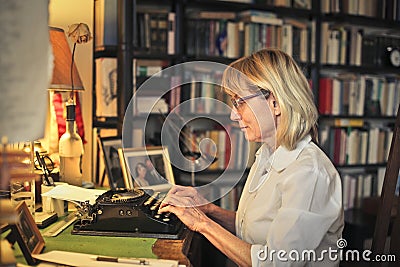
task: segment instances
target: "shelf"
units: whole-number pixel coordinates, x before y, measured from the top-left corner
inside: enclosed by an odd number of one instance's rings
[[[148,52],[136,51],[135,48],[132,48],[133,52],[133,58],[140,59],[146,59],[167,60],[175,60],[179,58],[181,57],[178,55],[173,55],[161,54],[152,52]],[[95,49],[94,58],[113,57],[117,57],[118,46],[102,46],[100,47],[96,47]]]
[[[362,38],[370,33],[380,34],[395,34],[400,40],[400,22],[396,21],[363,16],[350,15],[341,13],[333,14],[324,14],[320,12],[321,2],[316,0],[311,1],[315,5],[310,10],[261,4],[263,1],[252,1],[258,3],[245,3],[225,1],[205,0],[137,0],[133,2],[135,12],[135,7],[154,9],[167,7],[176,14],[175,49],[176,54],[172,55],[163,54],[144,51],[143,46],[141,51],[133,47],[133,44],[139,44],[138,40],[132,40],[132,38],[145,38],[142,36],[131,36],[133,31],[129,30],[124,33],[128,36],[118,36],[121,37],[129,37],[132,49],[123,55],[118,54],[120,53],[118,45],[100,47],[96,47],[93,55],[94,59],[101,58],[115,58],[126,65],[122,68],[117,68],[119,77],[118,91],[124,99],[118,103],[118,114],[120,118],[106,118],[108,119],[94,117],[93,122],[93,127],[112,128],[117,128],[123,119],[125,107],[129,104],[129,98],[126,90],[132,88],[132,69],[129,69],[131,59],[158,60],[165,62],[167,64],[162,66],[163,69],[176,63],[196,61],[206,61],[219,63],[228,65],[237,59],[238,53],[225,53],[231,57],[201,55],[211,51],[210,55],[218,55],[215,51],[215,39],[210,40],[208,36],[203,38],[201,35],[202,31],[213,29],[217,33],[216,27],[214,24],[209,28],[203,25],[195,29],[201,29],[201,31],[187,31],[186,26],[190,24],[191,17],[189,13],[199,11],[210,11],[219,12],[230,11],[238,13],[245,10],[255,10],[272,12],[284,21],[290,19],[300,22],[297,27],[303,29],[304,25],[309,31],[314,30],[315,36],[307,35],[308,44],[306,48],[308,53],[301,57],[304,61],[311,60],[313,54],[313,62],[298,62],[301,69],[303,70],[313,87],[315,98],[319,100],[319,93],[324,91],[318,91],[320,78],[325,76],[324,74],[328,73],[334,75],[341,73],[346,73],[357,78],[363,74],[379,75],[394,84],[392,77],[397,76],[397,81],[400,81],[400,68],[386,66],[386,59],[384,53],[374,53],[373,57],[376,61],[370,61],[368,66],[368,54],[354,56],[355,54],[348,55],[354,48],[359,46],[353,46],[355,40],[358,45],[360,45],[360,40],[356,38]],[[337,115],[321,115],[319,118],[319,125],[328,125],[327,130],[330,130],[330,126],[340,129],[333,129],[339,133],[343,132],[343,137],[352,130],[358,130],[364,135],[368,128],[359,128],[370,124],[372,128],[379,128],[375,126],[384,126],[387,131],[387,124],[391,127],[391,123],[395,120],[395,116],[359,116]],[[209,119],[211,117],[225,125],[233,125],[230,119],[230,114],[186,113],[182,109],[178,115],[185,120],[188,119],[187,124],[191,129],[198,130],[199,138],[202,138],[201,131],[206,131],[210,129],[220,130],[221,126],[216,122]],[[149,130],[149,137],[146,132],[145,138],[156,138],[150,134],[158,132],[162,125],[159,119],[168,115],[155,113],[150,115],[144,114],[140,114],[134,117],[136,130],[146,123],[146,131]],[[347,54],[338,54],[342,51],[346,51],[343,46],[339,48],[335,38],[340,35],[330,35],[331,39],[323,39],[324,29],[332,30],[336,30],[335,25],[340,26],[347,30],[350,28],[354,29],[355,36],[352,42],[346,43]],[[385,167],[386,163],[373,164],[335,165],[340,170],[344,172],[347,168],[349,173],[358,171],[371,173]],[[196,183],[203,184],[209,183],[224,172],[223,170],[206,170],[201,172],[196,173]],[[192,90],[191,86],[185,84],[176,91],[181,93],[180,97],[172,97],[168,95],[170,101],[175,105],[183,102],[195,94],[187,94],[191,91],[183,91],[186,90]],[[118,23],[120,27],[129,29],[132,25],[135,18],[119,16]],[[245,45],[239,49],[250,53],[255,49],[261,48],[258,44],[250,42],[246,44],[249,50],[244,50]],[[191,178],[191,172],[178,171],[185,183],[190,184]],[[358,127],[348,128],[344,129],[338,127],[346,127],[345,121],[355,120],[359,121]],[[135,86],[138,87],[150,77],[136,77]],[[339,62],[346,63],[350,62],[355,65],[344,65],[322,64],[319,62]],[[265,36],[258,34],[258,38],[251,38],[251,40],[257,40],[259,43],[266,44]],[[124,11],[131,10],[132,1],[124,0],[125,7]],[[306,51],[303,46],[303,50],[293,50],[294,58],[300,58],[298,53]],[[226,173],[233,177],[238,174],[238,170],[227,170]],[[361,105],[357,112],[351,111],[352,114],[361,114],[364,109]],[[342,126],[333,126],[336,119],[339,122],[343,122]],[[327,49],[323,59],[322,54],[325,48],[328,49],[328,44],[330,51],[336,53],[329,53]],[[151,86],[149,86],[149,90],[143,91],[149,95],[152,95]],[[278,33],[276,28],[268,28],[274,34]],[[342,109],[337,113],[335,108],[335,114],[343,113],[347,109]],[[157,83],[170,84],[171,81],[162,82],[161,80]],[[333,158],[334,153],[338,150],[333,150],[329,155]],[[295,45],[299,42],[295,41],[292,48],[300,48]],[[210,41],[205,46],[202,39]],[[248,171],[247,169],[242,178],[242,183]],[[222,29],[219,18],[214,21],[220,23],[218,25]],[[350,41],[352,35],[347,35],[347,41]],[[378,161],[385,161],[384,157],[379,157]],[[360,160],[354,161],[352,160],[348,162],[364,162]],[[370,62],[376,62],[381,65],[374,65]],[[386,111],[381,114],[394,114]],[[347,162],[344,160],[338,160],[334,162]],[[331,147],[338,144],[332,142]],[[330,114],[333,110],[323,113]],[[242,136],[244,135],[238,130],[237,132]],[[374,47],[371,51],[379,50]],[[194,112],[199,111],[195,109],[190,109]],[[237,30],[236,34],[243,34]],[[346,34],[351,34],[351,31],[347,31]],[[389,45],[394,46],[394,41]],[[200,109],[209,111],[211,109]],[[329,40],[335,43],[328,43]],[[357,65],[364,63],[364,66]],[[250,36],[250,31],[246,33]],[[366,45],[362,41],[361,45]],[[397,84],[394,88],[398,89]],[[124,38],[118,38],[119,41]],[[192,43],[193,39],[197,41]],[[313,39],[314,43],[310,44]],[[207,48],[203,50],[203,46]],[[344,149],[339,153],[343,153]],[[93,84],[96,84],[95,79]],[[192,48],[192,50],[185,48]]]
[[[233,11],[238,12],[250,9],[254,9],[264,11],[269,11],[277,13],[281,16],[289,17],[293,17],[308,18],[313,15],[317,15],[311,10],[288,7],[273,6],[265,4],[257,4],[245,3],[226,1],[204,0],[192,0],[187,2],[187,6],[194,8],[206,8],[207,10],[218,11],[227,11],[227,3],[229,6],[229,10]]]
[[[222,170],[206,170],[204,171],[195,173],[195,181],[197,185],[203,185],[208,184],[216,180],[224,171]],[[218,181],[219,186],[220,185],[225,184],[232,184],[237,177],[237,173],[238,174],[242,173],[243,174],[238,182],[238,184],[242,184],[243,185],[246,179],[249,169],[247,169],[243,172],[244,171],[232,170],[227,170],[226,169],[225,174],[230,175],[232,175],[232,179],[230,179],[223,181]],[[191,182],[191,172],[179,171],[181,175],[180,176],[180,182],[184,183],[189,185]]]
[[[93,119],[93,123],[92,127],[95,128],[100,128],[113,129],[117,127],[117,119],[109,119],[105,120]]]
[[[334,120],[337,119],[353,119],[372,120],[389,120],[393,121],[395,118],[395,116],[358,116],[352,115],[354,116],[348,115],[320,115],[320,119]]]
[[[361,26],[380,29],[384,28],[389,29],[395,29],[397,32],[397,34],[400,33],[400,22],[392,20],[386,20],[378,18],[373,17],[361,16],[345,14],[337,13],[332,14],[322,14],[321,17],[322,20],[328,22],[334,22],[337,24],[356,26]]]
[[[390,74],[397,75],[400,73],[400,69],[398,68],[386,66],[361,66],[341,65],[336,65],[324,64],[320,66],[322,70],[339,71],[344,71],[357,73],[364,74],[374,74],[372,73],[381,74]]]
[[[208,61],[220,63],[228,65],[238,58],[230,58],[218,56],[197,55],[188,55],[182,57],[182,60],[186,62],[197,61]]]
[[[378,168],[385,167],[386,167],[386,163],[380,163],[376,164],[362,164],[344,165],[336,165],[335,164],[336,168],[342,169],[347,168],[360,168],[373,170]]]

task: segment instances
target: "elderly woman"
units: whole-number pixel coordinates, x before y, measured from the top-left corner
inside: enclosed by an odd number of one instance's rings
[[[318,115],[307,79],[291,57],[278,49],[265,49],[233,62],[224,73],[222,85],[226,93],[232,97],[231,119],[237,123],[248,141],[262,142],[263,144],[256,154],[256,160],[251,168],[240,199],[237,211],[228,211],[208,202],[195,188],[178,186],[172,188],[163,202],[160,211],[175,213],[189,228],[202,234],[217,248],[239,266],[339,266],[339,260],[336,243],[340,239],[343,227],[343,215],[340,176],[329,159],[317,145],[317,123]]]

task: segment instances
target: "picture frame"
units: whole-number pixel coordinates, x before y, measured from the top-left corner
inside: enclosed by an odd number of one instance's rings
[[[121,162],[123,176],[128,189],[140,188],[145,189],[151,189],[159,191],[164,191],[169,190],[171,186],[175,184],[175,181],[167,147],[157,146],[151,146],[153,147],[137,148],[121,148],[118,150]]]
[[[45,242],[25,202],[23,200],[15,209],[17,213],[17,217],[18,219],[16,224],[11,224],[10,226],[12,234],[19,246],[26,260],[29,265],[34,265],[38,263],[38,260],[31,255],[36,254],[40,254],[44,248]]]
[[[115,190],[119,188],[127,188],[127,185],[123,176],[122,169],[118,152],[118,149],[122,148],[122,139],[119,135],[115,137],[99,137],[99,141],[102,153],[103,153],[105,169],[108,178],[110,189]]]

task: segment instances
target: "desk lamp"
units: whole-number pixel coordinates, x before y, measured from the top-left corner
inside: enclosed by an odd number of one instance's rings
[[[66,182],[73,185],[82,186],[81,158],[83,151],[83,145],[81,137],[77,134],[75,121],[76,117],[75,91],[82,91],[84,88],[78,72],[74,62],[74,52],[72,55],[63,29],[51,27],[49,29],[54,58],[54,65],[52,81],[49,89],[55,91],[53,97],[61,97],[61,92],[69,92],[69,96],[66,105],[66,126],[65,131],[61,136],[59,140],[60,172],[60,181]],[[58,127],[63,126],[58,119]],[[59,133],[64,129],[59,129]]]

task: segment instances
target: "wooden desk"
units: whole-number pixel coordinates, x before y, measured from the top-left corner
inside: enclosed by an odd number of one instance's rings
[[[187,266],[192,266],[194,267],[201,266],[202,251],[201,244],[201,239],[199,235],[189,230],[185,230],[182,239],[177,240],[165,239],[157,239],[157,240],[152,247],[152,251],[158,258],[167,259],[178,260],[180,264],[183,264]]]
[[[71,235],[72,225],[56,237],[44,237],[45,243],[45,248],[43,252],[57,250],[107,256],[120,257],[155,258],[178,260],[179,264],[183,264],[189,267],[196,267],[201,266],[201,240],[198,235],[189,230],[185,229],[180,240],[148,238],[123,237],[88,236],[82,235]],[[17,262],[26,264],[25,260],[17,244],[16,246],[15,255]],[[46,230],[45,228],[42,232]]]

